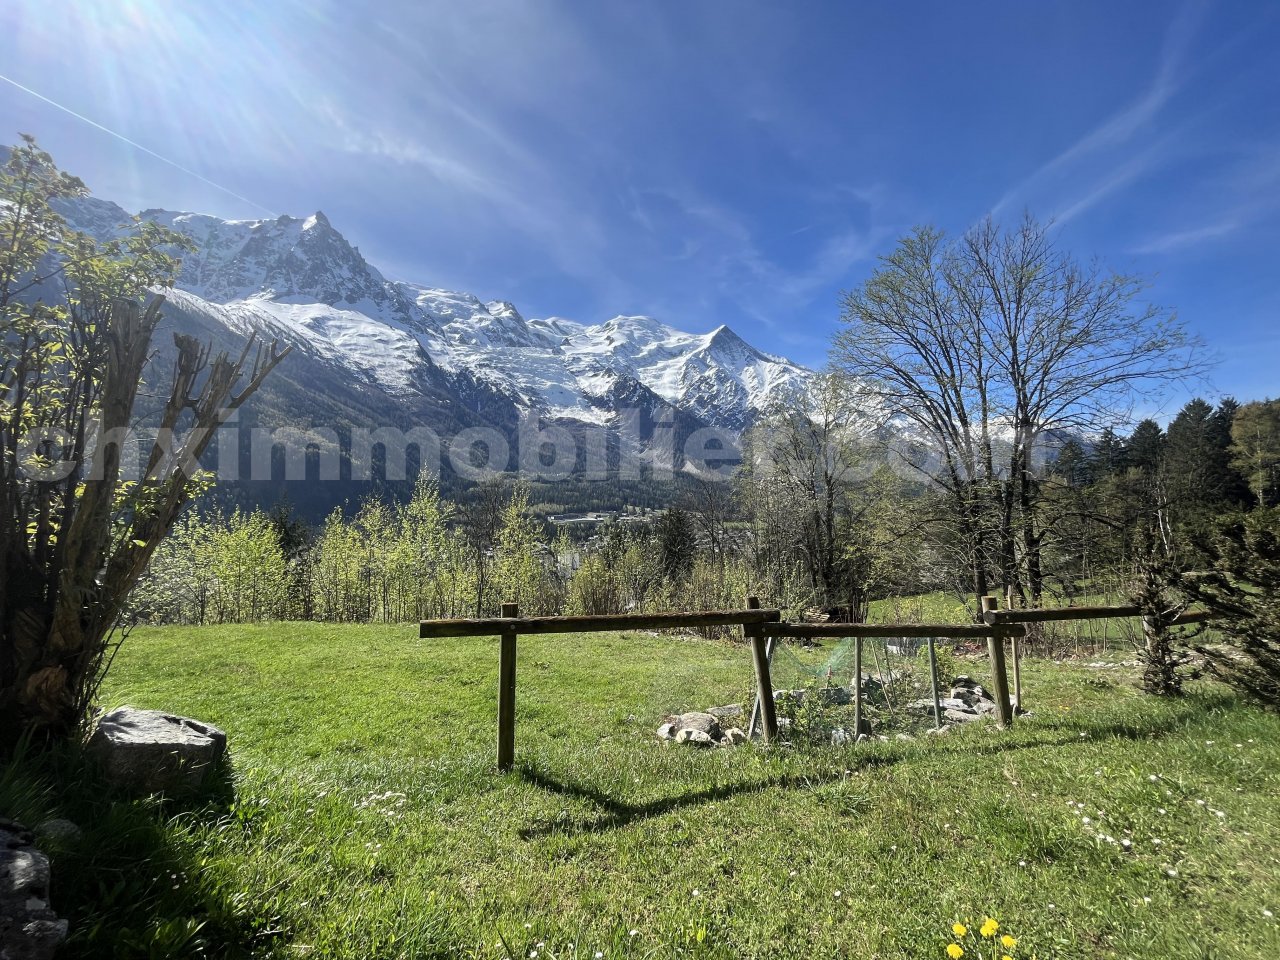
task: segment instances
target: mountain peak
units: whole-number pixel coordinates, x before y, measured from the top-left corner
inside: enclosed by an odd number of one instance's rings
[[[328,229],[332,229],[331,225],[325,214],[318,209],[314,214],[305,221],[302,228],[305,230],[317,225],[321,226]]]
[[[712,331],[707,342],[714,345],[740,345],[749,346],[741,337],[726,324],[722,324]]]

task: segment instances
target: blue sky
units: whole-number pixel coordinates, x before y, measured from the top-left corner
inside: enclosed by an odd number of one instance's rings
[[[323,0],[5,0],[0,21],[0,127],[29,132],[96,192],[131,209],[160,206],[241,218],[319,210],[389,276],[514,301],[524,314],[599,322],[619,313],[646,313],[695,332],[728,323],[757,345],[816,366],[823,362],[843,291],[859,283],[899,235],[922,221],[960,232],[986,214],[1055,218],[1061,244],[1081,256],[1152,277],[1151,300],[1176,310],[1222,360],[1202,394],[1280,395],[1280,5],[1242,2],[787,3],[720,0],[327,3]]]

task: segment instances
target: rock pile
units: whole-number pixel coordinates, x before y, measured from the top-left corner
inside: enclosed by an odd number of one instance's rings
[[[0,958],[7,960],[51,960],[58,946],[67,936],[68,924],[54,913],[49,902],[50,866],[48,858],[34,846],[34,836],[19,824],[0,818]]]
[[[943,712],[943,720],[953,723],[968,723],[996,713],[997,708],[995,701],[984,688],[970,677],[962,675],[953,680],[949,696],[939,700],[939,705]],[[906,706],[908,710],[932,716],[934,709],[933,699],[922,699],[909,702]]]
[[[723,746],[734,746],[747,741],[746,733],[737,726],[728,727],[722,726],[721,720],[727,721],[743,717],[741,705],[732,705],[725,707],[716,707],[704,712],[690,712],[671,717],[657,731],[659,738],[691,746],[707,748]]]

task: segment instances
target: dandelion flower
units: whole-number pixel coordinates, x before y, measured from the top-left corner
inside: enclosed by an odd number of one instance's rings
[[[1008,934],[1001,936],[1001,945],[1010,950],[1016,947],[1017,943],[1017,939]]]
[[[1013,960],[1013,958],[1006,954],[1001,956],[1001,960]]]
[[[989,938],[994,937],[999,927],[998,922],[993,918],[987,916],[980,930],[981,936]]]
[[[959,944],[951,943],[946,949],[948,956],[954,960],[960,960],[960,958],[964,956],[964,950]]]
[[[952,930],[954,935],[958,938],[964,937],[967,933],[969,929],[963,924],[958,922],[953,925]]]

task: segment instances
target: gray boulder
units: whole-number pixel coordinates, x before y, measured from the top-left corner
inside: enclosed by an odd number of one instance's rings
[[[222,759],[226,748],[226,735],[219,729],[207,723],[154,710],[143,710],[126,706],[102,715],[87,747],[102,766],[107,778],[116,785],[144,793],[170,791],[197,788]]]
[[[718,718],[710,713],[700,712],[689,712],[677,717],[672,721],[678,732],[682,732],[686,730],[704,733],[712,740],[720,740],[722,733]]]
[[[0,960],[52,960],[58,946],[67,936],[68,924],[54,913],[49,902],[50,866],[47,857],[35,847],[33,835],[23,827],[11,821],[0,819]]]
[[[668,722],[661,725],[657,731],[657,735],[660,739],[667,740],[671,740],[675,739],[676,733],[676,729],[673,723]]]
[[[742,704],[729,704],[710,708],[705,712],[720,721],[738,718],[744,716],[744,709]]]
[[[850,689],[843,687],[822,687],[818,691],[821,702],[825,705],[843,706],[852,703],[853,695]]]

